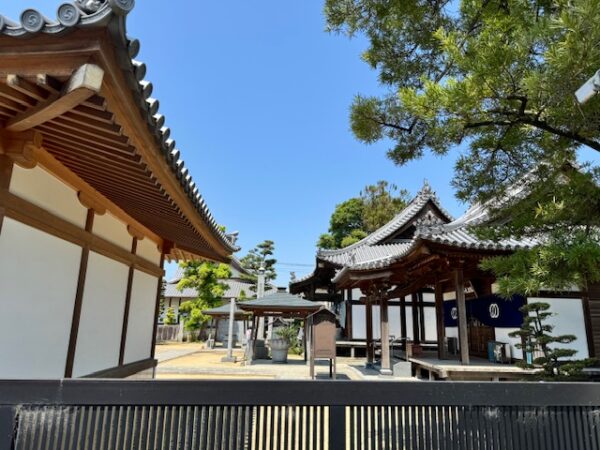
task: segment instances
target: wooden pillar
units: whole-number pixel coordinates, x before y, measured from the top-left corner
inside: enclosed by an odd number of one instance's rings
[[[164,276],[160,276],[158,280],[158,284],[155,305],[154,326],[152,340],[151,357],[153,360],[155,356],[156,336],[158,323],[158,319],[160,311],[160,302],[163,284],[163,280]],[[161,252],[160,263],[161,269],[164,269],[165,253],[170,250],[170,246],[163,244],[163,248]]]
[[[435,306],[436,316],[437,338],[438,355],[438,359],[446,359],[445,338],[444,311],[443,302],[444,304],[443,293],[443,288],[442,284],[438,281],[435,285]]]
[[[470,363],[468,336],[468,328],[466,310],[466,305],[464,289],[464,285],[463,272],[462,268],[457,268],[454,273],[455,279],[455,286],[458,317],[458,330],[459,334],[460,356],[461,363],[466,365]]]
[[[420,334],[420,338],[421,342],[425,342],[426,340],[425,319],[424,309],[423,298],[423,293],[419,291],[418,295],[419,303],[419,314]]]
[[[66,378],[71,378],[73,373],[74,360],[80,323],[84,290],[86,278],[89,255],[90,250],[89,245],[83,245],[81,254],[79,272],[71,322],[71,327],[64,376]],[[86,232],[92,232],[94,218],[95,214],[93,209],[88,209],[85,227]]]
[[[381,368],[380,373],[383,375],[392,375],[390,356],[389,330],[388,307],[388,301],[387,292],[381,289],[378,294],[379,295],[381,336]]]
[[[582,302],[587,343],[589,358],[596,358],[596,351],[594,343],[594,336],[592,322],[592,315],[590,303],[590,289],[586,286],[585,292],[582,293]]]
[[[352,311],[353,307],[352,302],[352,288],[347,290],[346,313],[346,337],[349,341],[353,339],[353,326],[352,319],[353,321]]]
[[[133,279],[135,271],[133,264],[130,264],[127,285],[126,289],[125,302],[122,326],[119,356],[119,365],[123,365],[124,361],[125,348],[127,336],[129,316],[133,283]],[[132,238],[131,254],[135,256],[137,249],[137,245],[138,239],[135,237]]]
[[[412,313],[413,333],[413,341],[416,345],[420,343],[419,318],[418,295],[417,293],[413,293],[411,296],[412,305],[411,309]]]
[[[0,155],[0,192],[8,192],[12,175],[13,163],[12,159],[4,155]],[[2,231],[2,226],[5,213],[4,206],[0,204],[0,234]]]
[[[373,331],[372,324],[373,326],[372,315],[372,304],[371,300],[368,296],[365,304],[366,310],[366,346],[367,360],[366,367],[373,367],[374,358],[373,335]]]
[[[400,324],[401,328],[402,348],[406,352],[407,329],[406,305],[406,297],[402,296],[400,299]]]

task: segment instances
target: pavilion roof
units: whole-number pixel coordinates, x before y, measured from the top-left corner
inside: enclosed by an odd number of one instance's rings
[[[316,311],[322,308],[322,305],[305,299],[301,297],[284,292],[276,292],[255,300],[246,301],[239,304],[240,308],[247,311],[256,312],[278,312],[301,311],[311,312],[312,311]]]
[[[426,181],[423,187],[404,209],[397,214],[393,219],[357,243],[341,249],[331,250],[320,249],[317,254],[317,258],[339,266],[344,266],[350,264],[358,264],[362,262],[385,257],[403,251],[410,241],[405,239],[397,240],[392,239],[395,233],[409,225],[425,212],[427,205],[433,205],[438,211],[440,216],[447,221],[452,220],[452,216],[442,206],[436,194]]]
[[[116,206],[138,222],[143,231],[161,242],[169,259],[190,259],[196,256],[225,262],[236,251],[235,236],[225,234],[214,219],[182,159],[163,116],[158,112],[159,101],[151,97],[152,83],[145,80],[146,64],[135,60],[140,44],[126,35],[126,16],[133,8],[135,0],[78,0],[73,4],[61,4],[56,21],[49,19],[34,9],[24,9],[19,22],[0,16],[0,73],[7,74],[0,82],[0,120],[4,125],[0,130],[12,133],[35,132],[44,140],[35,155],[38,163],[46,166],[59,164],[66,167],[93,189],[94,194]],[[71,89],[82,79],[87,81],[73,94]]]
[[[229,317],[230,313],[230,303],[226,303],[218,307],[207,310],[202,311],[202,314],[211,316],[216,317]],[[239,304],[236,304],[234,311],[234,316],[237,318],[242,318],[247,316],[251,314],[251,313],[243,310],[239,308]]]

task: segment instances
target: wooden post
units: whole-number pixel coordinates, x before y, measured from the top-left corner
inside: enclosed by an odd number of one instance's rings
[[[442,360],[446,358],[445,339],[444,311],[443,302],[444,304],[443,293],[443,287],[441,282],[437,281],[435,285],[435,307],[436,315],[437,337],[438,355],[438,359]]]
[[[4,191],[8,192],[10,184],[12,174],[13,166],[13,161],[8,157],[4,155],[0,155],[0,191]],[[5,211],[3,205],[0,205],[0,232],[1,234],[4,215]]]
[[[352,319],[353,321],[352,311],[353,307],[352,302],[352,288],[347,290],[346,313],[346,337],[349,341],[353,339],[353,327]]]
[[[459,335],[460,355],[461,363],[467,366],[470,362],[468,336],[468,328],[466,310],[466,305],[464,289],[463,271],[461,267],[455,270],[455,285],[457,306],[458,318],[458,327]]]
[[[588,286],[586,286],[585,290],[582,294],[582,302],[587,343],[589,357],[592,358],[596,357],[596,353],[594,345],[594,338],[593,333],[591,313],[590,300],[590,290]]]
[[[371,298],[367,296],[365,307],[366,307],[366,344],[367,360],[366,367],[370,368],[373,366],[374,358],[373,336],[372,319],[372,305]]]
[[[70,335],[67,354],[64,377],[68,379],[72,377],[77,342],[81,316],[84,291],[86,279],[88,262],[90,249],[88,245],[84,245],[81,250],[81,255],[78,279],[72,315]],[[92,231],[95,213],[93,209],[88,209],[86,218],[85,231],[90,232]]]
[[[160,302],[162,290],[163,280],[163,275],[158,280],[157,292],[155,305],[154,324],[152,339],[151,357],[153,360],[155,356],[156,336],[158,324],[158,320],[160,309]],[[165,255],[167,251],[170,251],[171,247],[171,243],[164,243],[162,251],[161,250],[160,265],[161,269],[165,268],[164,267]]]
[[[133,279],[135,270],[133,265],[130,265],[126,290],[124,311],[122,325],[119,356],[119,364],[121,367],[124,363],[125,348],[127,336],[129,316],[133,283]],[[133,236],[131,251],[132,255],[135,255],[137,251],[137,245],[138,239]]]
[[[380,373],[383,375],[392,375],[390,356],[389,328],[388,309],[388,303],[387,292],[381,290],[379,291],[380,309],[381,343],[381,368]]]
[[[401,327],[402,349],[406,352],[407,329],[406,305],[406,297],[402,296],[400,299],[400,317]]]
[[[418,295],[416,292],[411,295],[412,304],[411,311],[412,311],[413,333],[413,342],[416,344],[420,344],[419,318]]]
[[[420,334],[420,338],[421,342],[425,342],[426,340],[425,319],[424,309],[423,298],[423,293],[419,292],[417,295],[419,302],[419,314]]]

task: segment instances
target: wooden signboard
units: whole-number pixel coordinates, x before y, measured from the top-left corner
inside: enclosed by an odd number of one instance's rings
[[[309,316],[311,335],[310,372],[311,378],[315,379],[315,372],[314,367],[315,363],[315,359],[329,359],[330,363],[330,373],[334,380],[336,376],[336,315],[327,309],[322,309]]]

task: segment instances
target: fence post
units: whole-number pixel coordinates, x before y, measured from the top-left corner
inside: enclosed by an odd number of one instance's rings
[[[345,450],[346,433],[345,406],[337,405],[329,407],[329,450]]]
[[[13,449],[16,438],[17,426],[17,411],[15,407],[11,406],[0,406],[0,449]]]

